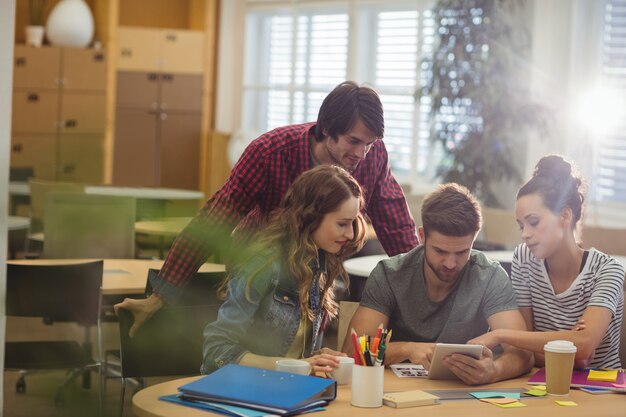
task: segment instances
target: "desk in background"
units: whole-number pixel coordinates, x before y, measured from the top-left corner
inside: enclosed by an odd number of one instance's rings
[[[197,203],[205,198],[204,193],[194,190],[188,190],[164,188],[138,187],[128,187],[97,185],[87,185],[85,188],[85,194],[133,197],[137,199],[137,219],[145,218],[164,217],[167,213],[167,202],[176,202],[180,203],[189,202],[194,206],[183,210],[188,211],[193,210],[191,214],[195,213]],[[29,184],[26,182],[9,182],[9,194],[13,197],[12,201],[16,201],[15,196],[23,199],[30,196]],[[11,213],[15,211],[15,207],[11,207]]]
[[[102,289],[102,295],[108,296],[113,295],[136,295],[145,294],[148,274],[148,269],[160,269],[164,261],[158,260],[116,259],[104,259]],[[7,264],[27,264],[31,265],[56,263],[60,264],[92,261],[95,259],[35,259],[31,260],[24,260],[8,261]],[[219,264],[204,263],[198,272],[224,272],[226,266]]]
[[[484,417],[510,415],[541,417],[552,417],[556,415],[571,417],[586,417],[595,415],[605,417],[623,417],[626,404],[626,395],[620,394],[594,395],[573,389],[568,396],[560,397],[549,396],[537,398],[525,398],[521,401],[528,406],[515,410],[505,410],[493,405],[474,400],[462,400],[446,401],[441,404],[414,408],[396,409],[384,406],[379,408],[357,408],[350,405],[350,385],[338,386],[337,398],[328,405],[326,410],[318,415],[322,417],[369,416],[387,416],[400,417],[404,416],[439,417],[455,416],[472,417]],[[169,403],[158,400],[158,396],[177,393],[177,388],[199,377],[179,379],[151,386],[140,391],[133,397],[133,412],[140,417],[205,417],[214,415],[206,411]],[[423,378],[398,378],[389,370],[385,370],[385,392],[421,389],[423,390],[462,389],[471,391],[473,389],[457,381],[436,381]],[[529,388],[526,382],[530,374],[522,377],[474,388],[498,390],[500,388]],[[554,403],[555,399],[576,401],[578,407],[562,407]]]
[[[158,251],[160,260],[164,258],[166,243],[166,238],[169,238],[171,244],[171,238],[174,238],[179,235],[182,230],[188,225],[192,218],[190,217],[172,217],[170,218],[164,218],[160,219],[139,221],[135,222],[135,233],[158,237]]]

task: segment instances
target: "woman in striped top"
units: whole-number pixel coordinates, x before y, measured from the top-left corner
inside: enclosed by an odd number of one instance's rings
[[[543,345],[552,340],[570,340],[577,346],[576,367],[591,366],[595,367],[620,368],[619,343],[624,299],[624,267],[613,258],[595,249],[585,250],[579,246],[574,233],[583,211],[584,195],[582,179],[572,172],[571,164],[559,156],[551,155],[542,158],[537,164],[532,178],[518,190],[515,212],[524,242],[515,249],[512,264],[511,277],[520,310],[530,331],[521,331],[498,329],[470,341],[490,347],[504,343],[534,352],[536,364],[543,367]]]

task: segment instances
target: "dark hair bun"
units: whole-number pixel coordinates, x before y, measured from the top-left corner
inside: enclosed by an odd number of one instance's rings
[[[559,155],[549,155],[540,159],[535,168],[533,176],[545,177],[555,179],[560,179],[572,177],[572,165],[561,156]]]

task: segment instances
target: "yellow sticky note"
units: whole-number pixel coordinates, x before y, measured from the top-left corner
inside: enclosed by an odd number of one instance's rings
[[[495,405],[502,408],[515,408],[526,407],[526,404],[517,401],[515,402],[514,402],[506,404],[493,404]]]
[[[587,377],[588,380],[598,381],[615,382],[617,379],[618,373],[617,369],[609,370],[597,370],[591,369]]]
[[[545,390],[537,389],[532,389],[528,391],[527,390],[526,394],[534,396],[544,396],[547,394]]]
[[[493,404],[509,404],[514,402],[518,402],[518,400],[511,398],[484,398],[479,400],[481,401]]]
[[[535,385],[537,386],[533,386],[531,390],[539,390],[546,391],[546,386],[544,385]]]
[[[557,400],[555,401],[558,405],[563,406],[577,406],[578,404],[572,401],[561,401]]]

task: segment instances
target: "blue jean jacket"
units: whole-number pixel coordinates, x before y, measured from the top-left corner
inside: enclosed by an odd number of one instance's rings
[[[260,262],[264,262],[268,256],[263,256],[240,269],[228,284],[228,297],[219,309],[217,321],[207,325],[204,331],[203,362],[201,369],[202,374],[210,373],[229,363],[237,363],[247,351],[259,355],[284,357],[292,345],[301,321],[301,311],[297,283],[290,275],[287,268],[280,259],[267,267],[252,280],[249,291],[249,301],[246,297],[246,288],[248,275],[257,268]],[[320,349],[323,336],[323,323],[327,315],[320,307],[318,286],[313,284],[311,294],[311,309],[316,312],[313,324],[312,341],[307,341],[307,356]],[[326,253],[319,251],[319,265],[314,265],[314,280],[317,281],[319,274],[326,271]]]

